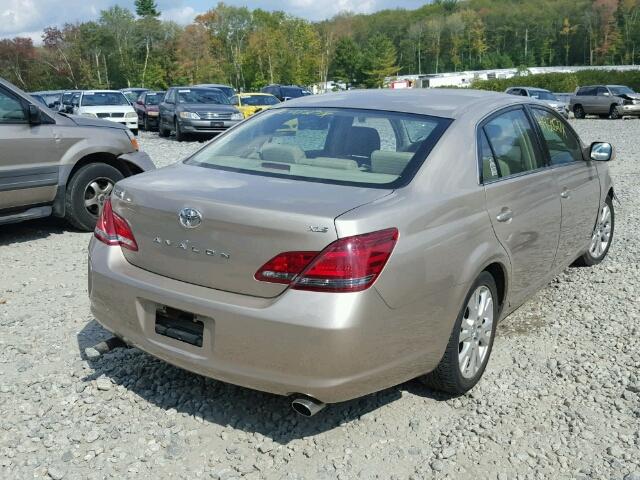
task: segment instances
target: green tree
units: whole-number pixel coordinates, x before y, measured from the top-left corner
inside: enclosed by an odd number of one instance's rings
[[[154,0],[135,0],[135,10],[137,15],[141,17],[159,17],[160,13]]]
[[[364,82],[363,65],[363,55],[359,47],[351,37],[344,37],[337,42],[332,63],[333,63],[333,77],[346,83],[358,85]]]
[[[398,69],[396,55],[396,48],[389,38],[380,33],[369,40],[366,51],[364,55],[365,71],[366,76],[365,83],[368,87],[379,87],[383,86],[384,79],[397,73]]]

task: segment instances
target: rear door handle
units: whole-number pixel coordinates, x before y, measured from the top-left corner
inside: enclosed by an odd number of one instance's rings
[[[510,221],[513,217],[513,213],[511,209],[507,207],[503,207],[501,211],[496,217],[497,221],[502,222],[506,222]]]
[[[566,199],[570,198],[570,190],[566,187],[564,187],[560,194],[561,197],[565,199]]]

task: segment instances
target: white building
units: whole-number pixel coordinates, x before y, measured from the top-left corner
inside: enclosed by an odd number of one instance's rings
[[[409,75],[403,75],[392,77],[386,77],[384,84],[392,88],[404,88],[411,87],[415,88],[442,87],[469,87],[474,80],[503,79],[510,78],[518,75],[523,76],[530,74],[555,73],[572,73],[583,70],[604,70],[608,71],[612,70],[617,71],[640,70],[640,65],[623,65],[621,66],[566,66],[544,67],[531,67],[524,71],[518,70],[517,68],[482,70],[471,71],[451,72],[435,74]]]

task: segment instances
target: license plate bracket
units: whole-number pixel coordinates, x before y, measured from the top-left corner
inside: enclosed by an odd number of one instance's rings
[[[155,327],[155,332],[160,335],[164,336],[199,347],[202,347],[204,327],[203,321],[198,320],[195,314],[168,307],[161,307],[156,310]]]
[[[216,121],[212,121],[211,123],[210,121],[210,126],[213,127],[219,128],[224,126],[224,122]]]

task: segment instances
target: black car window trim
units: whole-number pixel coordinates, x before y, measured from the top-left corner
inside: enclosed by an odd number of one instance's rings
[[[483,182],[482,173],[482,159],[480,153],[480,147],[479,142],[480,138],[479,131],[484,129],[487,123],[497,117],[510,111],[517,110],[523,111],[526,118],[531,124],[531,118],[526,106],[528,104],[523,103],[502,108],[491,113],[483,118],[476,126],[476,166],[478,173],[478,183],[480,186],[494,184],[506,180],[517,178],[551,169],[547,161],[546,156],[540,147],[540,140],[533,124],[530,125],[534,133],[535,141],[541,154],[545,155],[544,158],[544,166],[535,169],[517,173],[495,179],[487,182]],[[489,135],[487,136],[494,160],[496,157]],[[500,175],[501,173],[498,165],[498,171]]]
[[[530,116],[533,120],[537,136],[542,145],[541,148],[545,157],[545,163],[553,169],[562,168],[584,162],[584,152],[582,159],[560,164],[551,164],[551,159],[549,149],[543,134],[538,123],[533,114],[533,110],[538,110],[547,112],[551,114],[561,121],[562,121],[569,135],[572,135],[576,141],[576,143],[580,146],[581,152],[583,152],[582,143],[579,136],[567,121],[555,111],[549,108],[547,108],[541,105],[528,105],[527,108],[530,112]]]

